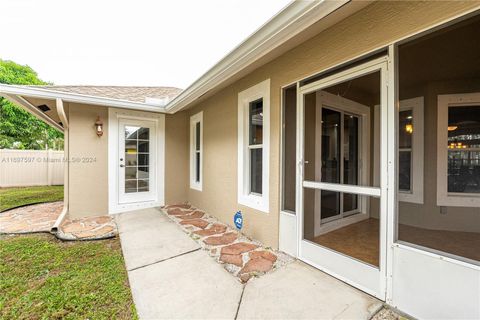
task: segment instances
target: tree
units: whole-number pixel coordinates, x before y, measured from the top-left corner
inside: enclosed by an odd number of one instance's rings
[[[55,149],[63,149],[63,133],[43,122],[21,108],[11,103],[2,97],[0,97],[0,148],[21,149],[44,149],[48,148]],[[8,84],[27,85],[45,85],[49,83],[42,81],[34,70],[28,66],[20,65],[12,61],[8,61],[0,59],[0,83]]]

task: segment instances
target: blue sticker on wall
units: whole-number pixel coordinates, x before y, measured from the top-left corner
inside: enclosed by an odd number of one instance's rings
[[[234,223],[237,229],[242,229],[243,223],[243,218],[241,212],[242,211],[239,211],[235,213],[234,218]]]

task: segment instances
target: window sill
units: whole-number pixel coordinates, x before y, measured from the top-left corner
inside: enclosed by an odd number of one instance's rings
[[[200,191],[201,193],[202,189],[202,185],[200,184],[191,184],[190,187],[190,189],[198,191]]]
[[[464,194],[466,195],[458,194],[448,194],[446,195],[439,195],[437,198],[437,206],[466,207],[476,207],[480,206],[480,193],[478,196],[470,194]]]
[[[415,194],[416,193],[403,192],[399,191],[397,194],[398,201],[400,202],[404,202],[418,204],[424,204],[423,195]]]
[[[250,195],[245,195],[239,196],[238,203],[245,206],[265,213],[269,213],[269,207],[267,202],[265,198],[257,195],[249,194]]]

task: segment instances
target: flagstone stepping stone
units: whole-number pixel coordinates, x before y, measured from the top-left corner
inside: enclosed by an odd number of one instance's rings
[[[72,233],[88,231],[89,231],[95,228],[91,225],[86,225],[78,221],[76,222],[70,222],[65,223],[62,227],[63,232],[68,233]]]
[[[230,233],[226,233],[221,236],[213,236],[209,237],[204,240],[204,243],[208,245],[225,245],[233,243],[237,238],[239,236],[234,232],[228,232]]]
[[[94,217],[87,220],[92,220],[90,221],[99,225],[102,225],[108,223],[112,221],[112,218],[109,216],[101,216],[97,217]]]
[[[216,234],[221,234],[225,232],[227,228],[226,226],[222,225],[223,224],[214,223],[210,228],[203,230],[199,230],[194,232],[194,234],[196,234],[202,237],[215,235]]]
[[[92,238],[96,237],[98,235],[95,232],[91,231],[83,231],[85,232],[74,233],[75,237],[79,239]]]
[[[188,209],[192,206],[188,204],[174,204],[172,205],[167,206],[167,209],[174,208]]]
[[[270,251],[266,251],[262,250],[264,251],[254,251],[249,253],[250,260],[251,259],[263,258],[269,260],[273,263],[277,260],[277,256],[271,252]]]
[[[202,229],[206,228],[209,224],[210,223],[202,219],[187,219],[179,222],[182,225],[191,225]]]
[[[243,274],[247,273],[256,272],[264,273],[270,271],[273,266],[273,262],[270,260],[260,257],[254,259],[250,259],[245,265],[239,272],[239,274]]]
[[[220,259],[220,261],[226,263],[235,265],[239,267],[241,267],[243,266],[243,262],[242,255],[240,254],[221,254]]]
[[[196,210],[192,214],[182,215],[177,216],[177,218],[184,220],[187,219],[198,219],[203,217],[204,216],[204,212]]]
[[[221,250],[221,254],[236,255],[244,253],[255,249],[259,246],[254,244],[244,242],[240,242],[238,243],[233,244],[223,247]]]
[[[174,208],[172,209],[168,209],[167,211],[169,215],[173,215],[175,216],[188,214],[192,212],[193,211],[187,210],[182,210],[178,208]]]
[[[252,276],[251,274],[247,273],[243,274],[242,273],[239,277],[242,283],[245,283],[249,281],[249,280]]]

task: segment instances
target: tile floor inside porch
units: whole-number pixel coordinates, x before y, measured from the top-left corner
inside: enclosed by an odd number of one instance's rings
[[[315,237],[312,241],[318,244],[375,266],[379,266],[379,223],[377,219],[371,218],[346,226],[322,235]],[[432,230],[401,224],[399,226],[399,239],[403,241],[454,254],[468,258],[473,260],[480,261],[480,234],[476,233],[438,230]]]

